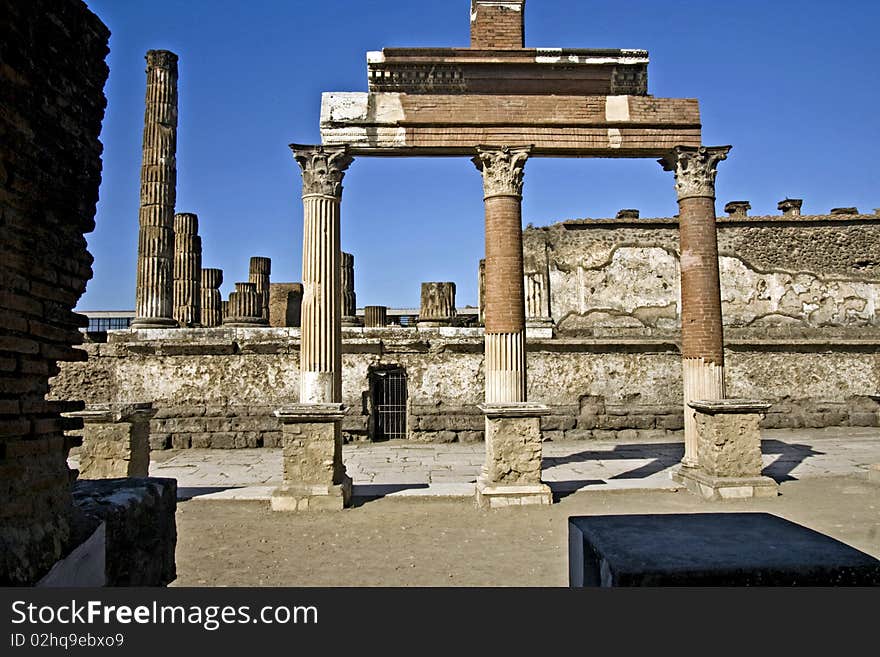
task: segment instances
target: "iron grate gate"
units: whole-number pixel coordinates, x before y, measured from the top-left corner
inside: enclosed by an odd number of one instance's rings
[[[406,415],[407,395],[407,384],[405,370],[401,369],[372,372],[375,377],[373,407],[375,415],[374,420],[374,439],[407,439]]]

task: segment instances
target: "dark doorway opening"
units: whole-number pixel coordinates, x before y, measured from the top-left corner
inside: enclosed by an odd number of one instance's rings
[[[399,366],[370,369],[369,378],[371,410],[369,424],[369,435],[371,440],[376,441],[407,438],[406,416],[407,412],[407,381],[405,369]]]

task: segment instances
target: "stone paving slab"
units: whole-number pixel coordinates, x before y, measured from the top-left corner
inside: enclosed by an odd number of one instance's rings
[[[471,496],[482,465],[483,444],[414,444],[405,440],[377,444],[359,443],[343,446],[343,458],[354,485],[354,494],[361,496]],[[543,478],[558,494],[586,491],[634,490],[675,490],[679,487],[669,476],[683,455],[683,443],[668,440],[652,439],[624,444],[607,441],[546,442],[543,446],[544,460]],[[168,450],[152,453],[150,476],[177,478],[181,499],[268,499],[272,489],[281,483],[281,449],[262,448],[233,450],[200,449]],[[871,465],[880,462],[880,428],[837,428],[764,431],[762,447],[765,474],[779,481],[860,473],[868,478]],[[76,458],[71,458],[71,465],[76,468]]]

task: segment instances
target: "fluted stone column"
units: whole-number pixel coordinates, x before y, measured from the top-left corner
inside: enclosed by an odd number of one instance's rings
[[[301,403],[341,403],[341,312],[342,308],[340,230],[340,206],[344,173],[352,161],[345,148],[331,148],[293,145],[294,156],[302,170],[303,186],[304,226],[302,280],[304,291],[302,307],[301,368]]]
[[[341,322],[343,326],[360,326],[356,310],[355,275],[354,257],[353,254],[342,252],[341,257],[341,275],[342,297],[342,317]]]
[[[421,302],[418,323],[419,327],[431,327],[450,326],[453,322],[456,315],[455,299],[456,287],[454,282],[422,282],[421,287]]]
[[[344,174],[352,160],[345,147],[308,146],[292,144],[293,155],[302,170],[302,194],[304,209],[303,268],[303,295],[301,325],[300,370],[301,374],[300,403],[278,409],[275,413],[283,425],[283,483],[272,493],[271,508],[277,511],[307,511],[315,509],[340,509],[349,503],[351,496],[351,480],[342,461],[342,443],[341,424],[345,409],[341,401],[341,348],[342,284],[340,237],[340,207]]]
[[[201,325],[201,270],[202,248],[201,240],[198,234],[198,218],[196,214],[188,213],[179,213],[174,216],[174,284],[173,288],[174,318],[181,327],[192,327]]]
[[[268,323],[269,319],[269,306],[271,263],[271,259],[266,257],[259,257],[255,256],[250,258],[249,265],[249,282],[255,284],[257,293],[260,295],[261,313],[262,318]]]
[[[207,327],[215,327],[221,325],[223,320],[222,305],[222,299],[220,290],[223,280],[223,273],[222,269],[209,268],[201,270],[201,289],[200,293],[201,307],[200,317],[202,326]]]
[[[178,113],[177,102],[178,56],[172,52],[161,50],[151,50],[146,53],[147,67],[147,83],[144,122],[136,293],[136,315],[132,323],[132,328],[167,328],[177,326],[173,316],[173,226],[176,197],[176,140]]]
[[[229,304],[228,300],[221,300],[221,322],[228,317],[229,308]]]
[[[527,402],[527,388],[523,256],[521,209],[524,166],[532,150],[528,147],[478,147],[474,163],[482,173],[484,186],[486,244],[485,273],[485,402],[481,407],[485,415],[486,439],[486,460],[476,488],[478,505],[485,508],[519,505],[552,503],[552,495],[548,486],[541,482],[541,435],[540,418],[550,412],[546,406]]]
[[[364,326],[368,328],[381,328],[387,325],[387,306],[365,306],[364,311]]]
[[[227,313],[222,322],[223,326],[240,327],[247,327],[268,326],[268,321],[263,319],[261,298],[254,283],[236,282],[234,291],[230,294]]]
[[[478,267],[478,321],[480,325],[484,325],[485,319],[485,259],[480,259]]]
[[[715,180],[718,163],[726,158],[731,146],[711,147],[678,147],[660,162],[665,170],[674,172],[679,208],[681,288],[681,343],[684,391],[685,452],[681,465],[696,468],[698,443],[694,411],[689,402],[696,400],[719,400],[725,397],[723,337],[715,207]]]

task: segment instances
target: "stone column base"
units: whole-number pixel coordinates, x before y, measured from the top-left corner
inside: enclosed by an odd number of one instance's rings
[[[358,327],[363,326],[359,319],[355,316],[342,316],[341,321],[341,326],[346,327]]]
[[[476,484],[476,499],[478,508],[491,509],[513,506],[542,505],[549,505],[553,503],[551,488],[545,483],[529,484],[507,484],[491,483],[480,477]]]
[[[270,502],[270,506],[273,511],[328,511],[341,510],[350,505],[352,490],[352,480],[348,475],[344,475],[342,483],[329,485],[323,484],[284,484],[273,491]]]
[[[274,412],[282,423],[283,437],[283,484],[273,492],[269,507],[274,511],[297,511],[340,510],[349,505],[351,500],[352,480],[346,473],[342,458],[341,422],[346,408],[341,404],[311,404],[307,403],[287,406]]]
[[[715,477],[705,473],[698,468],[681,467],[672,473],[672,479],[683,485],[691,492],[701,496],[707,500],[743,499],[745,498],[774,497],[778,495],[778,484],[772,478],[764,476],[746,477]]]
[[[143,478],[148,476],[150,461],[150,420],[155,413],[150,402],[91,404],[82,411],[64,413],[66,417],[83,419],[83,435],[79,458],[79,479],[100,479],[133,477]]]
[[[478,407],[485,413],[486,441],[486,459],[481,477],[477,480],[476,501],[478,506],[483,509],[540,504],[553,504],[551,489],[541,481],[542,449],[540,418],[549,413],[549,407],[539,404],[522,402],[518,403],[488,403]]]
[[[867,475],[868,481],[880,484],[880,463],[869,465]]]
[[[546,338],[551,338],[555,337],[555,323],[553,319],[549,317],[541,317],[539,318],[526,318],[525,329],[526,337],[539,339]]]

